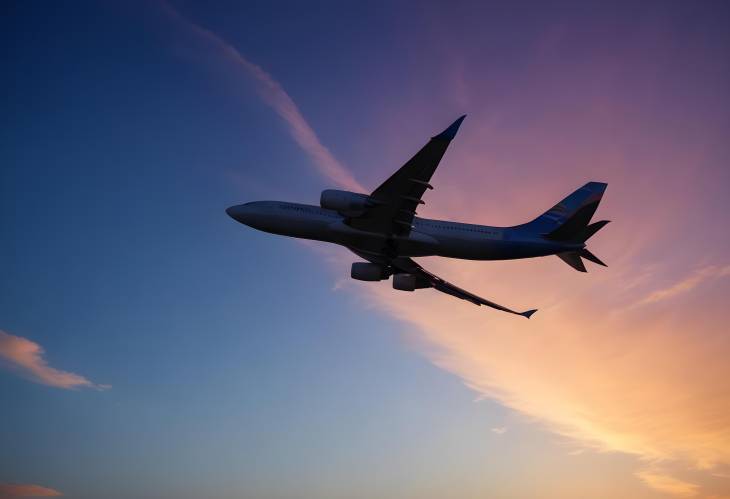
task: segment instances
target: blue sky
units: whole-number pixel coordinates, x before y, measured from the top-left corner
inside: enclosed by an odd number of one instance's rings
[[[637,172],[644,187],[659,178],[656,197],[685,190],[698,214],[716,213],[727,208],[727,147],[721,144],[728,129],[728,12],[717,2],[696,6],[650,3],[637,7],[566,3],[548,9],[528,4],[507,7],[437,4],[248,3],[134,2],[122,5],[77,1],[71,5],[19,3],[0,21],[7,50],[0,192],[3,267],[0,282],[0,330],[42,346],[48,365],[105,386],[70,390],[44,385],[11,365],[0,373],[0,483],[39,484],[73,498],[394,497],[659,497],[667,491],[634,471],[651,452],[614,443],[582,445],[621,426],[613,420],[593,435],[556,430],[552,417],[503,395],[511,389],[498,371],[484,371],[489,390],[451,357],[444,342],[412,319],[408,308],[396,309],[347,282],[348,254],[248,230],[226,217],[225,207],[254,199],[285,199],[316,204],[321,190],[332,186],[261,93],[259,83],[189,27],[208,30],[280,83],[322,143],[365,186],[374,187],[436,132],[465,111],[472,130],[440,179],[443,212],[465,212],[460,186],[480,181],[479,214],[489,207],[497,223],[544,208],[603,167],[608,158],[575,170],[591,148],[622,145],[609,160],[624,161],[607,175],[620,186],[638,160],[659,164],[664,157],[630,142],[620,129],[639,130],[652,144],[671,143],[675,133],[686,141],[666,151],[704,151],[690,173],[677,165]],[[650,284],[668,288],[696,270],[714,287],[697,296],[715,304],[726,294],[727,230],[718,230],[700,269],[671,265],[697,249],[692,243],[647,262],[648,245],[629,250],[623,263],[662,269]],[[548,164],[525,167],[548,193],[538,202],[506,205],[522,166],[539,157]],[[449,303],[441,318],[454,314],[453,343],[469,339],[483,325],[463,322],[461,304]],[[697,476],[697,466],[680,466],[681,483],[702,483],[702,493],[726,493],[730,485]],[[561,76],[531,83],[558,52]],[[515,301],[530,280],[524,275],[504,285]],[[661,118],[669,105],[693,125],[690,129]],[[712,466],[727,467],[727,440],[718,443]],[[505,266],[483,279],[498,296]],[[580,123],[586,101],[599,119]],[[511,349],[516,364],[532,362],[523,350]],[[566,126],[557,144],[549,122]],[[560,381],[565,373],[547,370],[538,375]],[[489,144],[489,156],[475,155],[476,144]],[[610,250],[614,262],[622,257],[620,240]],[[555,275],[577,278],[555,262]],[[493,176],[475,167],[493,163]],[[586,296],[598,296],[598,288],[583,287]],[[499,204],[487,207],[489,192]]]

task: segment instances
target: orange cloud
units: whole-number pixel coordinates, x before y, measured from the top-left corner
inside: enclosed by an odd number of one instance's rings
[[[43,357],[44,351],[40,345],[25,338],[12,335],[0,330],[0,364],[36,382],[50,386],[66,389],[73,389],[81,387],[87,387],[99,389],[109,389],[110,385],[98,385],[77,374],[59,370],[49,366]]]
[[[702,268],[694,272],[684,279],[668,287],[661,289],[652,292],[638,303],[639,305],[648,304],[671,298],[677,295],[690,291],[707,279],[730,276],[730,264],[722,267],[712,265]]]
[[[0,483],[0,499],[10,499],[18,497],[56,497],[64,495],[56,490],[38,485],[28,484],[4,484]]]
[[[659,491],[677,497],[694,497],[698,495],[699,485],[683,481],[660,472],[650,469],[637,471],[636,476],[643,481],[646,485]]]

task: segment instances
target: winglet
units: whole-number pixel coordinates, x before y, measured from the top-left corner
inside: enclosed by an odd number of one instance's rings
[[[439,134],[433,137],[433,139],[439,139],[443,140],[450,141],[454,138],[463,120],[465,119],[466,115],[463,115],[455,121],[445,130]]]
[[[529,310],[525,312],[520,313],[519,315],[521,315],[529,319],[537,310],[538,309],[532,309],[534,310]]]

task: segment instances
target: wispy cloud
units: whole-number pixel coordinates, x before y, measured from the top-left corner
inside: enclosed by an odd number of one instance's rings
[[[696,484],[691,483],[678,479],[660,471],[654,470],[649,468],[636,472],[637,477],[650,487],[660,492],[674,496],[683,498],[694,497],[698,495],[700,487]]]
[[[48,365],[43,356],[45,351],[39,344],[22,337],[12,335],[0,330],[0,365],[36,382],[50,386],[65,389],[72,389],[85,387],[103,390],[111,387],[108,385],[95,384],[81,375],[56,369]]]
[[[639,305],[649,304],[658,302],[669,299],[681,294],[689,292],[707,280],[730,276],[730,265],[722,266],[711,265],[699,269],[683,279],[667,287],[653,291],[640,301]]]
[[[28,484],[22,484],[0,483],[0,499],[9,499],[23,497],[58,497],[63,495],[62,493],[56,490],[38,485]]]
[[[170,17],[183,26],[201,42],[233,65],[241,68],[254,79],[261,97],[285,122],[293,139],[307,154],[321,175],[343,188],[364,193],[364,188],[354,177],[334,156],[329,149],[322,144],[317,135],[304,117],[296,104],[279,82],[261,67],[247,59],[233,46],[215,33],[187,19],[169,3],[163,1],[161,4]]]
[[[490,431],[498,435],[502,435],[506,433],[508,431],[507,427],[492,427]]]

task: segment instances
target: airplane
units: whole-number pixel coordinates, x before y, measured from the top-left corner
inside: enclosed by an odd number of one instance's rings
[[[256,201],[229,207],[225,212],[235,220],[258,230],[280,235],[327,242],[342,245],[364,260],[351,265],[351,278],[363,281],[380,281],[392,278],[393,289],[404,291],[431,288],[475,304],[530,318],[536,309],[519,312],[485,299],[452,284],[430,272],[414,261],[413,257],[434,256],[472,260],[509,260],[556,255],[577,271],[587,272],[583,258],[599,265],[607,266],[586,248],[586,241],[609,222],[605,220],[590,223],[607,186],[604,182],[589,182],[572,193],[547,211],[530,222],[510,227],[495,227],[416,217],[416,208],[426,203],[421,199],[426,191],[433,188],[429,182],[464,119],[465,114],[439,134],[433,137],[410,160],[370,194],[328,189],[321,193],[319,206],[277,201]]]

